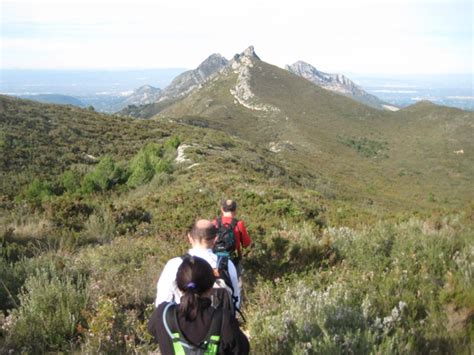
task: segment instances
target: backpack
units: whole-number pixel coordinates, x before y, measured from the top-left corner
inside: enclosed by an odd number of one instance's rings
[[[235,251],[236,247],[236,236],[234,232],[235,227],[239,221],[237,219],[233,218],[230,224],[228,223],[223,224],[221,216],[217,220],[217,239],[215,244],[213,250],[215,254],[220,255],[228,256]]]
[[[172,340],[174,352],[174,354],[205,355],[211,355],[218,354],[220,339],[220,335],[222,324],[223,313],[222,309],[216,309],[214,312],[209,329],[205,337],[199,344],[195,344],[189,341],[184,335],[179,327],[177,313],[177,305],[174,303],[169,303],[165,308],[163,312],[163,323],[166,330]]]
[[[212,297],[213,303],[214,306],[219,307],[223,306],[231,311],[234,316],[236,311],[239,311],[237,307],[238,297],[234,297],[234,290],[231,279],[228,267],[228,263],[229,259],[227,256],[218,256],[217,267],[213,270],[216,281],[214,287],[216,289],[225,289],[229,297],[219,294],[220,291],[213,290],[213,293],[216,293],[216,299],[214,302],[214,297]]]

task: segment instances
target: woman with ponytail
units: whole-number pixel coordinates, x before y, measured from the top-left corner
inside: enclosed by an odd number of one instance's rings
[[[149,331],[159,345],[161,353],[165,355],[172,354],[185,354],[189,353],[198,354],[249,354],[249,343],[231,312],[225,309],[212,307],[211,292],[215,279],[212,268],[207,261],[198,257],[188,255],[183,260],[176,275],[176,284],[182,294],[180,303],[167,302],[161,303],[153,313],[148,324]]]

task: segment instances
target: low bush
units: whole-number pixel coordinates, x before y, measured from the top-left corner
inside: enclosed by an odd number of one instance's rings
[[[25,199],[30,202],[38,204],[50,197],[54,195],[52,186],[50,183],[42,181],[38,179],[34,179],[26,188],[24,195]]]
[[[81,278],[74,280],[68,276],[61,278],[41,269],[28,277],[25,283],[24,288],[19,297],[20,306],[12,311],[9,316],[6,343],[6,348],[24,352],[64,351],[72,349],[78,340],[78,327],[85,325],[82,313],[87,306],[88,298],[88,287],[86,281]]]
[[[65,171],[60,177],[59,180],[61,185],[65,191],[69,193],[73,193],[80,189],[81,181],[81,177],[78,173],[71,170],[67,170],[69,171]]]
[[[122,168],[109,156],[104,156],[94,169],[83,177],[81,184],[81,191],[85,194],[89,194],[98,191],[104,191],[113,187],[113,186],[126,180],[128,173]]]
[[[65,232],[71,230],[76,232],[83,229],[85,223],[94,210],[94,206],[81,198],[72,197],[67,195],[63,195],[58,197],[55,199],[43,204],[43,208],[45,209],[45,214],[54,226],[58,228],[63,228]]]
[[[130,163],[130,175],[127,182],[127,186],[136,187],[145,183],[149,182],[153,177],[156,171],[156,166],[160,161],[163,154],[163,149],[160,145],[153,143],[149,143],[140,150],[135,156]]]
[[[264,238],[254,238],[254,244],[252,250],[245,259],[245,267],[249,270],[249,274],[262,276],[267,279],[272,279],[293,273],[297,273],[314,268],[325,268],[336,263],[339,259],[336,251],[327,240],[323,238],[317,229],[308,224],[303,224],[300,226],[290,226],[286,223],[282,223],[283,227],[282,229],[274,231],[272,235]]]
[[[472,261],[474,257],[472,250],[471,231],[454,219],[435,236],[423,233],[423,221],[413,220],[398,224],[381,223],[358,231],[347,228],[330,228],[325,231],[323,238],[337,254],[341,262],[328,268],[311,268],[286,274],[268,281],[265,270],[253,269],[259,276],[247,296],[251,301],[246,310],[254,350],[258,353],[397,353],[401,352],[416,353],[462,353],[467,350],[474,334],[469,324],[472,320]],[[283,257],[279,255],[271,258],[277,267]],[[297,256],[293,256],[294,262],[298,263]]]

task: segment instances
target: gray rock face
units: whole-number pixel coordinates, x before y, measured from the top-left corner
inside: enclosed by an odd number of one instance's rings
[[[299,61],[291,65],[287,65],[285,69],[301,77],[302,77],[323,88],[352,98],[357,101],[375,108],[382,109],[388,109],[387,104],[375,96],[368,93],[348,78],[341,74],[330,74],[319,71],[311,65],[303,61]]]
[[[228,60],[219,54],[212,54],[194,70],[187,71],[179,75],[164,89],[162,94],[158,101],[168,100],[172,100],[186,95],[206,81],[210,76],[219,71],[227,65]]]
[[[254,45],[253,47],[252,45],[247,48],[240,54],[236,54],[234,57],[235,60],[242,59],[242,58],[255,59],[260,60],[260,59],[256,53],[255,54]]]

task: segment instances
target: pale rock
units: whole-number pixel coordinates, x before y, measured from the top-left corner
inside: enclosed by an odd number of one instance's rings
[[[288,65],[284,68],[292,73],[306,79],[316,85],[325,89],[351,98],[357,101],[375,108],[393,111],[398,110],[398,108],[392,105],[388,105],[377,97],[368,93],[344,75],[340,74],[332,74],[321,72],[311,65],[303,61],[299,61],[291,65]]]

